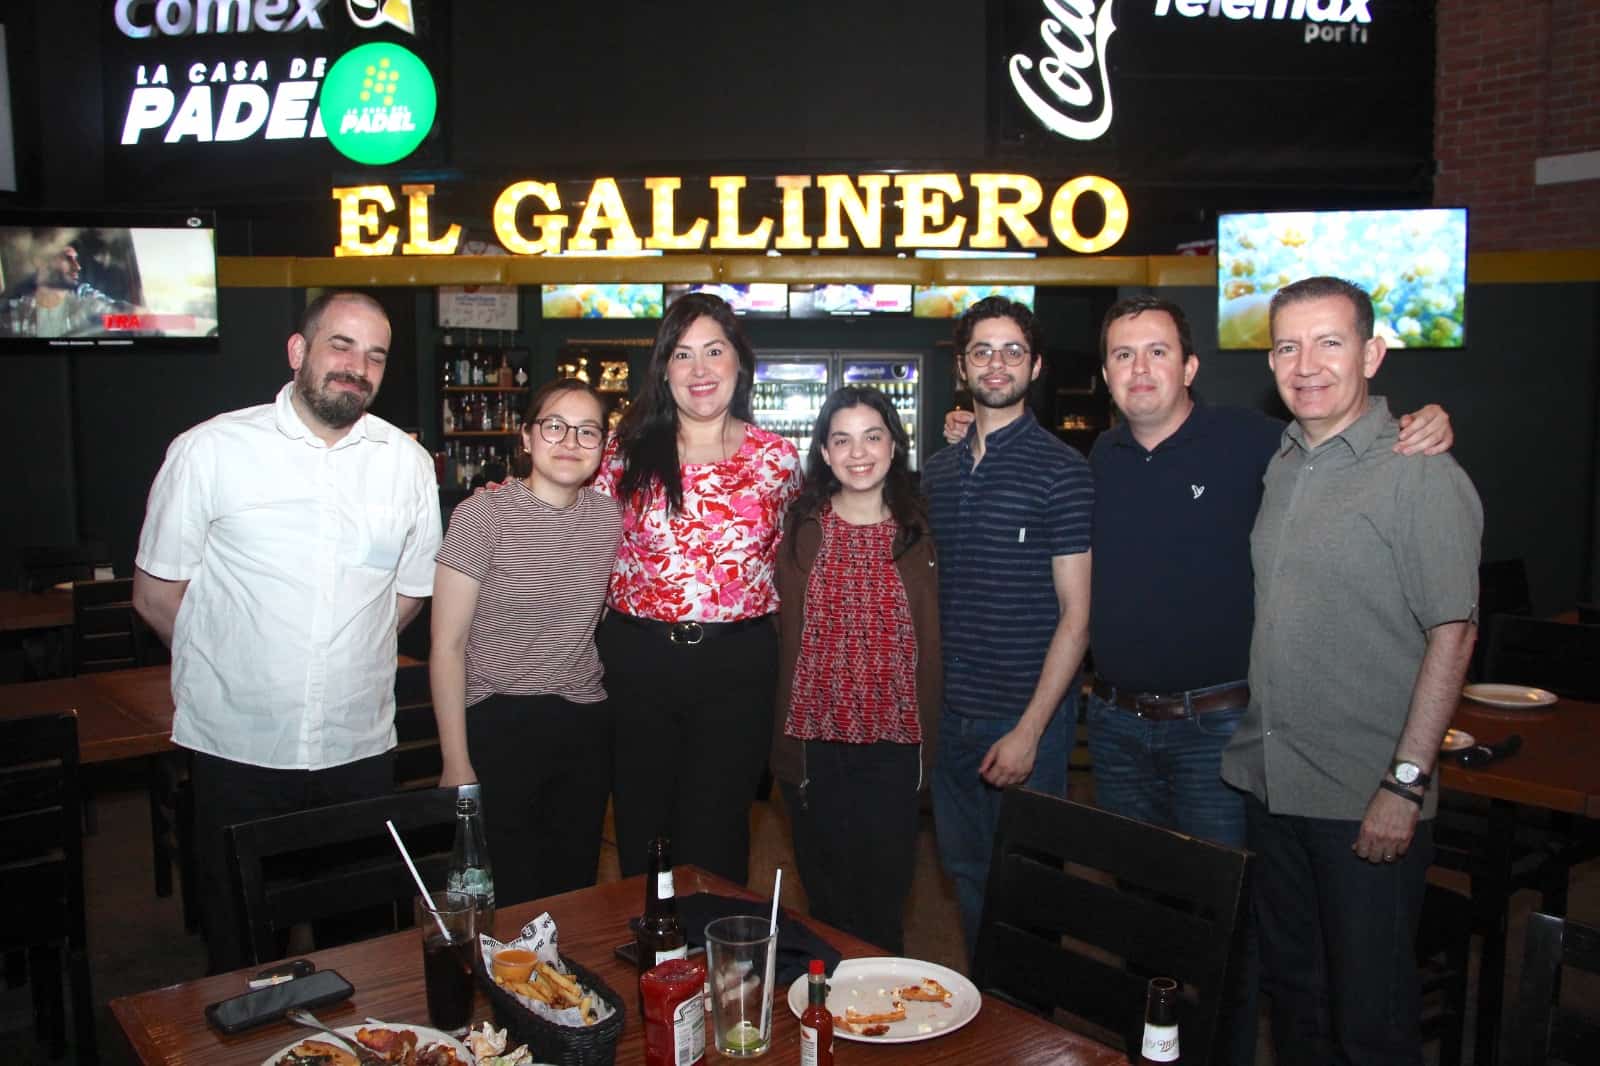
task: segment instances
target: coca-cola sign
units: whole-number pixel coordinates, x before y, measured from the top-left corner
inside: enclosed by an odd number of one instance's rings
[[[1038,56],[1022,51],[1009,57],[1008,68],[1010,83],[1021,103],[1041,124],[1054,133],[1078,141],[1095,141],[1107,132],[1115,114],[1106,56],[1107,44],[1115,30],[1112,0],[1100,0],[1097,14],[1095,0],[1044,0],[1038,28]]]

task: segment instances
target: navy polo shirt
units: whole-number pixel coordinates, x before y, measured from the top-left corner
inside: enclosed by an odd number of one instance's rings
[[[1093,529],[1091,644],[1097,677],[1123,690],[1173,693],[1247,678],[1254,596],[1249,537],[1261,502],[1263,474],[1281,439],[1284,424],[1253,410],[1208,406],[1199,401],[1177,431],[1149,452],[1137,442],[1126,422],[1098,437],[1090,455],[1096,489]]]
[[[987,435],[982,461],[974,467],[971,445],[976,428],[969,429],[967,440],[933,454],[925,466],[922,482],[939,557],[941,626],[944,672],[944,705],[949,711],[970,717],[1017,719],[1032,696],[1060,616],[1052,572],[1053,557],[1088,551],[1094,495],[1093,477],[1083,456],[1039,425],[1026,409],[1019,419]]]

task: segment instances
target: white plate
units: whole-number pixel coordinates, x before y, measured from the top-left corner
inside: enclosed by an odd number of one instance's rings
[[[1471,734],[1451,727],[1444,736],[1441,745],[1441,750],[1445,752],[1454,752],[1464,750],[1476,745],[1476,740]]]
[[[1476,683],[1463,687],[1463,694],[1469,699],[1495,707],[1517,709],[1536,708],[1555,704],[1558,698],[1554,693],[1538,688],[1518,685],[1494,683]]]
[[[426,1026],[399,1023],[368,1021],[363,1023],[341,1027],[335,1027],[335,1031],[347,1037],[351,1043],[355,1044],[355,1033],[362,1028],[372,1029],[411,1030],[417,1034],[417,1049],[421,1049],[436,1043],[444,1043],[454,1048],[461,1060],[470,1066],[476,1062],[469,1049],[460,1041],[446,1033]],[[276,1066],[288,1052],[301,1043],[308,1040],[323,1040],[331,1045],[336,1046],[334,1041],[311,1029],[302,1029],[302,1035],[265,1060],[262,1066]]]
[[[983,1000],[979,991],[966,977],[941,965],[905,958],[879,957],[841,960],[829,981],[828,1009],[835,1015],[843,1015],[849,1006],[863,1013],[878,1013],[890,1009],[894,989],[932,977],[953,994],[945,1003],[905,1001],[907,1019],[889,1024],[889,1031],[880,1037],[853,1033],[843,1026],[835,1025],[835,1038],[868,1043],[907,1043],[937,1038],[962,1027],[976,1016]],[[807,976],[803,975],[792,984],[787,997],[790,1010],[799,1018],[808,1005]]]

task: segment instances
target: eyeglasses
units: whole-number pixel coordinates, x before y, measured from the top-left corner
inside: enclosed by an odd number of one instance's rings
[[[1008,343],[1001,346],[977,345],[967,350],[965,354],[973,365],[981,368],[989,366],[997,355],[1003,357],[1005,366],[1020,366],[1030,354],[1030,350],[1027,346],[1016,343]]]
[[[538,426],[541,439],[550,444],[559,444],[565,441],[569,432],[574,433],[579,447],[592,450],[601,446],[605,435],[600,427],[592,425],[572,425],[558,417],[551,416],[533,421]]]

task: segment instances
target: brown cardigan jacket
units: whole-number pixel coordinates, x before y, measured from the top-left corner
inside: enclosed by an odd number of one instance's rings
[[[783,733],[789,710],[794,670],[799,655],[808,575],[820,547],[821,525],[814,514],[799,523],[789,522],[777,550],[776,583],[779,594],[780,661],[770,770],[778,781],[796,785],[802,780],[803,758],[801,743]],[[917,645],[917,692],[923,741],[921,749],[923,787],[928,787],[942,701],[942,674],[938,609],[938,582],[935,547],[930,536],[925,534],[895,562],[907,597]],[[798,548],[798,563],[790,541]]]

